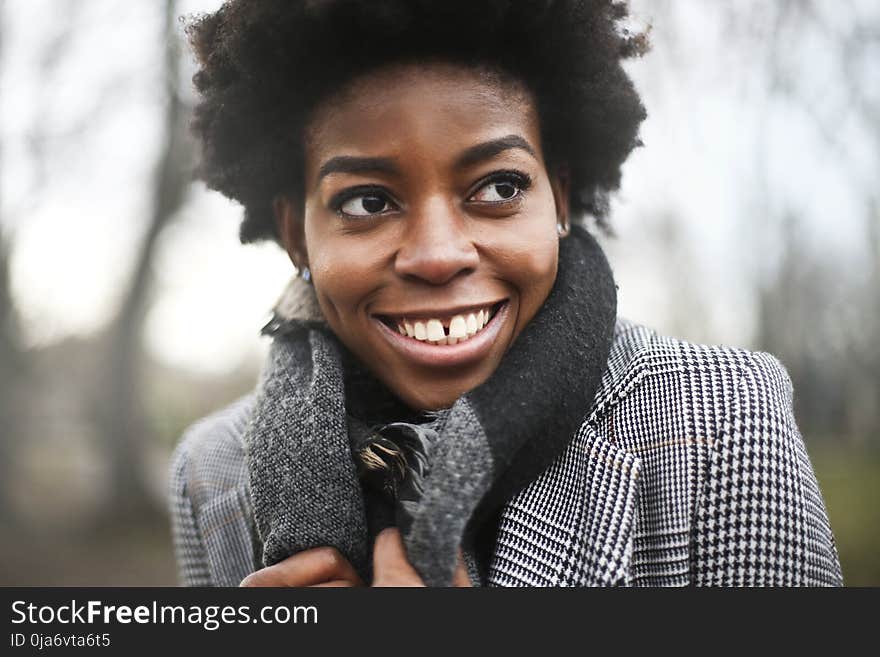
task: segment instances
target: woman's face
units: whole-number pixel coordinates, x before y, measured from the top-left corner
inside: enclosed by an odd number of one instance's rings
[[[470,69],[449,65],[399,65],[362,76],[318,108],[308,128],[305,149],[304,205],[282,196],[274,202],[283,242],[295,264],[309,267],[320,307],[336,336],[410,407],[423,410],[448,407],[464,393],[484,382],[496,369],[504,355],[547,298],[557,273],[558,245],[557,221],[567,225],[567,191],[562,180],[549,176],[543,158],[537,112],[529,94]]]

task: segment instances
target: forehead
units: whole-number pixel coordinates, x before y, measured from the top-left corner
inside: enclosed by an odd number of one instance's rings
[[[392,155],[399,149],[421,148],[441,158],[444,153],[457,152],[478,142],[511,134],[520,134],[540,152],[540,133],[538,116],[533,97],[522,85],[489,72],[450,64],[431,63],[398,65],[378,70],[357,78],[317,107],[310,120],[305,137],[307,167],[322,159],[343,153],[351,155],[379,154]]]

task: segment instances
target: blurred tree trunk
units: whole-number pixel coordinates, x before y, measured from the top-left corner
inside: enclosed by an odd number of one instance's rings
[[[21,382],[25,374],[20,349],[17,319],[11,296],[9,276],[9,255],[11,251],[6,235],[2,228],[2,218],[0,218],[0,522],[10,520],[13,515],[7,486],[10,479],[11,465],[14,447],[21,434],[21,420],[16,399],[21,388]],[[2,146],[0,146],[0,158],[2,158]]]
[[[826,250],[824,243],[805,239],[801,229],[805,219],[786,207],[783,212],[755,212],[754,236],[770,235],[783,246],[756,241],[757,348],[777,354],[789,370],[795,389],[795,407],[803,432],[816,438],[877,443],[880,432],[880,351],[875,344],[880,324],[880,219],[876,206],[876,169],[866,168],[858,156],[859,139],[880,149],[880,107],[868,64],[880,43],[880,14],[868,5],[849,2],[832,5],[811,0],[787,0],[776,3],[733,3],[724,6],[729,47],[760,54],[766,72],[764,108],[769,133],[771,113],[784,106],[796,121],[803,121],[825,145],[828,157],[846,174],[853,195],[867,202],[866,225],[867,258],[847,260]],[[758,208],[773,208],[766,166],[769,153],[759,152],[754,170],[761,178],[754,204]],[[805,45],[822,53],[821,77],[814,66],[819,59],[804,58]],[[767,262],[776,264],[769,277],[763,270]],[[831,216],[826,221],[827,230],[838,230]],[[814,84],[817,78],[827,81],[822,89]]]
[[[10,241],[4,229],[2,187],[0,187],[0,522],[12,518],[11,505],[7,488],[14,445],[19,433],[19,419],[14,398],[22,374],[16,316],[11,297],[9,270]],[[5,4],[0,3],[0,74],[2,74],[4,35],[4,19]],[[4,164],[2,139],[0,140],[0,172]]]
[[[164,120],[164,141],[155,171],[151,217],[135,260],[133,272],[118,313],[107,334],[108,366],[100,416],[106,452],[110,457],[112,487],[106,519],[112,523],[116,518],[160,512],[150,491],[144,465],[144,445],[151,437],[144,406],[141,365],[142,359],[142,327],[148,304],[152,265],[159,235],[183,202],[191,171],[191,146],[187,137],[185,109],[178,92],[178,81],[180,68],[180,44],[175,28],[177,12],[177,0],[166,0],[164,4],[164,39],[166,47],[164,62],[164,76],[167,98]]]

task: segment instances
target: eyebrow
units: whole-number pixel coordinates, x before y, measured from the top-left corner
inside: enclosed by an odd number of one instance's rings
[[[337,156],[326,161],[319,169],[317,176],[318,183],[328,175],[335,173],[380,173],[398,175],[400,170],[391,158],[378,157]],[[533,147],[522,136],[512,134],[477,144],[466,149],[457,158],[454,165],[458,168],[465,168],[489,159],[507,150],[514,149],[520,149],[527,152],[537,159],[537,155]]]
[[[333,173],[381,173],[396,174],[400,172],[392,159],[383,157],[336,156],[326,161],[319,169],[317,176],[319,182],[324,177]]]
[[[522,136],[511,134],[506,136],[481,143],[468,148],[458,157],[455,164],[459,168],[469,167],[486,160],[490,159],[507,150],[514,149],[524,150],[537,159],[536,151]]]

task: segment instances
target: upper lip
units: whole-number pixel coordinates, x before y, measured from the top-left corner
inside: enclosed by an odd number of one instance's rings
[[[380,311],[371,313],[376,316],[399,318],[426,319],[455,316],[470,313],[475,313],[482,309],[491,308],[500,303],[506,301],[506,299],[496,299],[496,300],[474,304],[461,305],[442,309],[438,308],[430,309],[417,309],[405,311]]]

